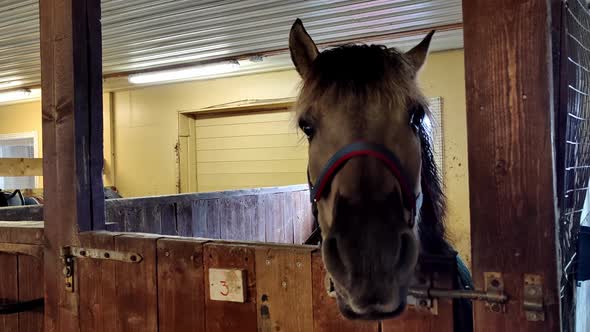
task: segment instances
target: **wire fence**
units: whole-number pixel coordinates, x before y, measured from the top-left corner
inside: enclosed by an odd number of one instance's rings
[[[557,143],[562,145],[558,151],[563,151],[562,166],[563,171],[561,175],[563,187],[558,192],[562,193],[559,202],[560,211],[559,228],[560,253],[561,265],[563,269],[560,282],[560,291],[563,331],[574,331],[575,321],[575,294],[576,286],[575,275],[577,242],[581,224],[587,213],[584,205],[589,188],[590,170],[590,15],[587,5],[581,0],[570,0],[564,3],[565,14],[563,23],[565,48],[565,64],[560,74],[565,75],[565,79],[561,81],[567,91],[564,95],[566,99],[565,109],[560,109],[558,115],[564,117],[565,133]]]

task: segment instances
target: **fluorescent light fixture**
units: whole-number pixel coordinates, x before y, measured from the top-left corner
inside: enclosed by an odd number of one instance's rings
[[[144,84],[194,79],[202,78],[232,72],[239,70],[240,66],[236,60],[232,62],[227,62],[179,69],[129,75],[128,79],[130,83],[137,84]]]
[[[18,81],[12,81],[0,83],[0,89],[7,89],[9,88],[18,86],[22,84],[24,82],[16,80]]]
[[[17,90],[5,92],[0,92],[0,103],[7,102],[23,100],[40,98],[41,94],[41,89],[20,89],[22,90]]]

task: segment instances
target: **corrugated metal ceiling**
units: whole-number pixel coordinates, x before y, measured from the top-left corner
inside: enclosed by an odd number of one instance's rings
[[[461,23],[461,0],[387,0],[355,1],[333,0],[300,1],[246,0],[237,1],[153,0],[103,0],[103,69],[105,75],[142,71],[169,66],[175,66],[219,59],[286,49],[289,29],[295,18],[300,17],[316,42],[323,43],[385,35],[440,26],[453,26]],[[3,0],[0,6],[0,90],[14,89],[14,87],[40,85],[38,0]],[[455,30],[439,34],[434,40],[434,49],[462,48],[462,32],[457,26]],[[385,38],[381,43],[393,45],[414,43],[419,37],[406,37],[400,38]]]

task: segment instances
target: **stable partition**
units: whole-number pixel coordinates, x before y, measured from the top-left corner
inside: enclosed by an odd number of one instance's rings
[[[313,219],[310,206],[308,185],[295,185],[289,186],[204,193],[198,193],[132,198],[109,199],[105,201],[106,229],[112,231],[139,232],[191,237],[202,237],[216,239],[302,244],[313,232]],[[43,205],[0,208],[0,220],[24,221],[22,220],[43,221]]]
[[[328,291],[329,285],[318,247],[312,246],[212,240],[147,234],[104,232],[80,233],[80,246],[65,247],[62,253],[65,268],[58,291],[75,294],[78,299],[80,331],[324,331],[453,331],[452,302],[443,300],[433,300],[429,307],[410,306],[400,318],[381,322],[353,321],[344,319],[339,312],[333,296]],[[0,287],[0,305],[43,298],[43,273],[41,264],[43,235],[43,225],[38,222],[0,222],[0,276],[3,281]],[[41,331],[43,326],[42,308],[37,310],[0,316],[0,331]],[[444,275],[440,273],[425,276],[436,286],[450,286],[451,275]]]

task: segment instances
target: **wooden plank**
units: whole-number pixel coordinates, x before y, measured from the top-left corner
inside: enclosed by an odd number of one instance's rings
[[[77,245],[79,230],[104,229],[104,197],[102,179],[103,160],[102,137],[102,90],[100,22],[100,0],[54,0],[39,2],[41,53],[43,151],[44,209],[46,250],[44,255],[45,263],[45,328],[46,332],[79,331],[78,294],[66,291],[63,282],[62,265],[59,248],[70,245]]]
[[[158,316],[159,332],[171,332],[182,331],[191,332],[205,331],[205,299],[203,268],[203,242],[199,241],[183,239],[160,239],[157,244],[158,302]]]
[[[345,319],[340,313],[335,299],[329,296],[325,287],[326,271],[319,251],[312,253],[312,258],[313,314],[314,322],[313,332],[329,332],[333,331],[344,332],[375,332],[379,331],[379,322],[360,321]]]
[[[0,158],[0,176],[43,176],[43,163],[42,158]]]
[[[118,327],[117,323],[119,315],[116,288],[116,266],[115,261],[91,259],[78,259],[76,262],[77,273],[74,285],[80,295],[80,328],[81,332],[102,331],[117,331]],[[82,247],[115,250],[115,234],[104,232],[89,232],[80,234],[80,242]]]
[[[8,221],[10,222],[0,221],[0,242],[16,244],[35,244],[42,245],[44,238],[44,222],[26,221]]]
[[[266,242],[289,243],[293,243],[293,227],[288,225],[288,222],[285,222],[286,216],[285,217],[286,207],[286,198],[285,194],[279,193],[270,195],[264,200],[265,206],[264,210],[266,215],[265,217],[266,237]]]
[[[44,298],[43,277],[43,262],[42,257],[35,257],[24,255],[20,255],[18,258],[18,276],[19,298],[20,302]],[[19,324],[18,332],[36,332],[43,331],[44,314],[42,309],[35,311],[22,312],[18,314]]]
[[[176,214],[176,204],[172,203],[165,203],[163,204],[158,204],[158,208],[160,212],[160,234],[167,235],[179,235],[188,236],[180,233],[178,226]]]
[[[18,265],[17,256],[15,255],[0,253],[0,303],[13,303],[18,301]],[[0,315],[0,331],[18,331],[18,314],[11,314],[9,315]]]
[[[21,244],[9,243],[4,243],[0,242],[0,252],[4,253],[15,254],[25,255],[34,257],[39,258],[43,258],[43,247],[40,245]]]
[[[267,332],[276,331],[313,331],[311,255],[311,249],[307,248],[263,246],[256,249],[256,291],[258,295],[257,307],[259,331]]]
[[[229,104],[209,107],[197,110],[181,112],[184,114],[198,116],[203,116],[207,114],[232,113],[236,113],[258,111],[274,111],[284,109],[289,109],[294,103],[294,98],[286,98],[284,99],[251,100],[246,100]]]
[[[0,208],[0,220],[5,221],[43,221],[43,205],[33,205],[31,206],[24,206],[8,207],[4,207]]]
[[[309,198],[309,191],[302,191],[294,194],[295,198],[294,207],[294,216],[295,218],[293,222],[294,236],[294,244],[303,244],[312,233],[314,225],[313,216],[311,212],[311,204]]]
[[[221,239],[221,229],[223,206],[223,199],[216,199],[214,200],[209,200],[207,206],[206,228],[204,233],[207,238],[217,239]]]
[[[463,0],[465,54],[470,192],[471,230],[474,284],[479,290],[484,287],[483,272],[500,271],[504,272],[505,290],[510,297],[506,313],[500,314],[488,311],[483,302],[475,302],[474,309],[475,330],[500,331],[559,331],[559,304],[556,253],[555,213],[553,168],[552,121],[553,91],[550,32],[551,13],[549,1],[507,1]],[[545,322],[528,322],[522,308],[523,277],[525,273],[540,274],[544,282],[543,287]]]
[[[258,201],[259,201],[257,196],[245,196],[243,199],[243,203],[244,205],[240,212],[240,219],[245,223],[246,227],[247,236],[248,240],[254,241],[265,242],[265,230],[264,219],[260,219],[258,216]]]
[[[208,268],[242,269],[246,270],[246,282],[248,286],[247,293],[247,299],[245,303],[214,301],[210,299],[209,287],[205,288],[206,328],[206,332],[229,332],[233,331],[238,332],[253,332],[257,331],[257,326],[256,299],[257,301],[255,262],[255,251],[253,247],[233,244],[217,244],[209,243],[204,245],[204,265],[205,285],[209,285],[208,274]]]
[[[115,262],[117,304],[119,312],[118,318],[117,331],[131,331],[154,332],[158,330],[157,284],[156,261],[156,243],[157,237],[148,235],[123,235],[115,237],[115,250],[122,251],[136,252],[141,254],[143,258],[140,263]]]

